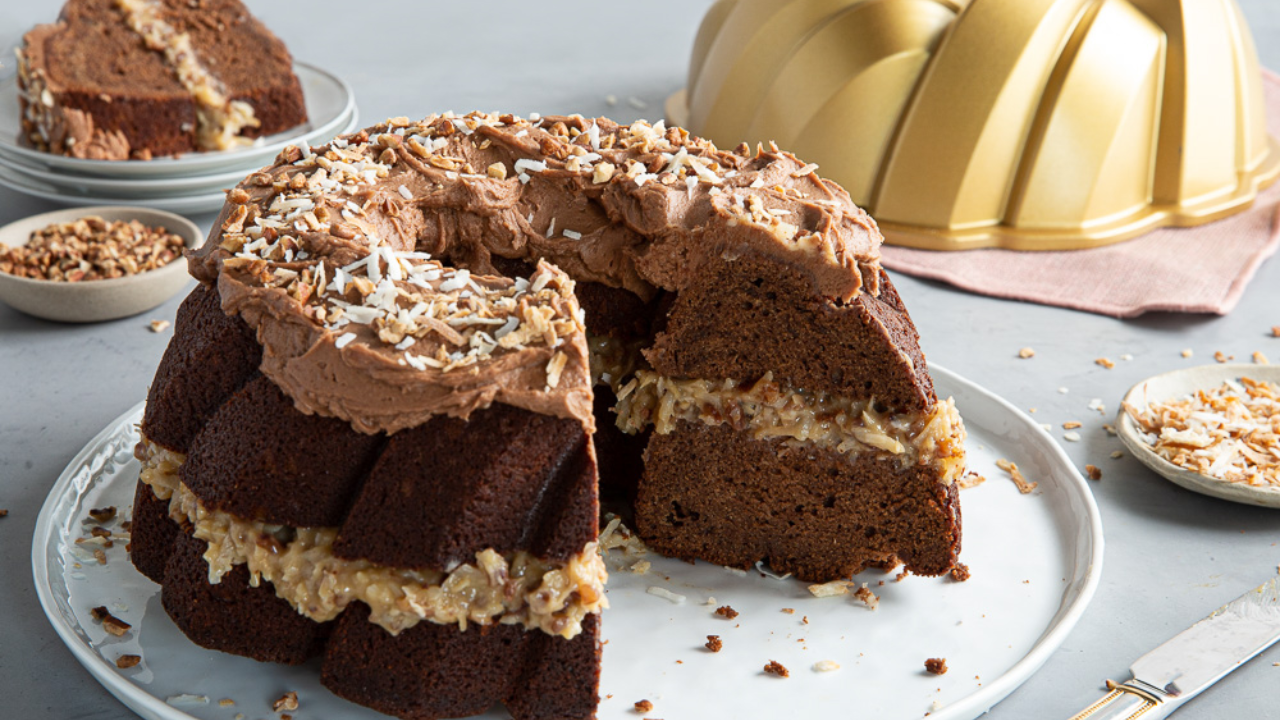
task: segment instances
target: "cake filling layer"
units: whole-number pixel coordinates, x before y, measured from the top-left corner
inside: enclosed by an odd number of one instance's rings
[[[905,467],[920,464],[938,465],[942,482],[949,485],[964,472],[963,440],[966,434],[953,400],[938,401],[930,411],[891,413],[878,407],[874,398],[854,399],[825,393],[786,388],[773,380],[771,372],[753,383],[731,380],[673,379],[649,370],[641,370],[618,392],[618,428],[633,434],[651,425],[658,434],[669,434],[681,421],[715,425],[726,424],[757,439],[781,438],[790,442],[810,444],[850,455],[875,453],[894,458]]]
[[[215,584],[236,565],[245,564],[255,587],[264,579],[272,584],[277,595],[291,604],[299,613],[319,623],[334,619],[353,601],[360,600],[370,607],[370,620],[394,635],[425,620],[440,624],[513,624],[569,639],[581,633],[583,618],[608,606],[603,590],[608,573],[593,541],[564,563],[549,563],[522,551],[502,555],[489,548],[476,553],[474,561],[442,570],[385,567],[364,560],[335,557],[332,547],[340,531],[336,528],[294,528],[246,519],[207,507],[181,482],[177,472],[186,458],[143,439],[140,451],[144,461],[140,480],[151,487],[157,497],[170,502],[170,516],[177,522],[191,524],[195,537],[208,543],[209,582]]]
[[[239,136],[244,129],[259,126],[253,107],[247,103],[230,99],[223,84],[201,62],[188,34],[179,31],[162,18],[163,4],[155,0],[115,0],[116,6],[124,12],[127,24],[141,37],[150,49],[162,53],[172,68],[178,80],[191,95],[197,106],[196,141],[201,150],[223,150],[250,143],[250,139]]]

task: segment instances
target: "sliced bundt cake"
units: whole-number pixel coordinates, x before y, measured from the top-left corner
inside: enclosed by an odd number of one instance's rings
[[[954,566],[961,539],[956,481],[964,469],[963,428],[951,402],[936,398],[914,327],[878,259],[880,237],[872,220],[810,166],[777,149],[725,152],[676,128],[575,117],[531,118],[476,114],[391,121],[319,148],[292,148],[233,190],[210,239],[190,263],[201,286],[186,302],[150,397],[139,454],[145,464],[135,517],[134,562],[164,585],[165,606],[192,639],[208,647],[294,663],[322,651],[324,683],[341,695],[402,717],[431,718],[474,714],[501,700],[517,718],[591,717],[596,701],[604,569],[596,550],[598,488],[630,505],[640,536],[662,553],[745,568],[761,562],[811,581],[828,581],[899,561],[918,574],[941,574]],[[243,637],[288,607],[314,625]],[[238,588],[212,591],[193,581],[192,549],[202,547],[208,583]],[[213,597],[233,614],[222,637],[206,612]]]

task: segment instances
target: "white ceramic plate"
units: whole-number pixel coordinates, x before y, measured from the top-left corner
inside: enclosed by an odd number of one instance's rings
[[[1117,414],[1117,431],[1121,439],[1135,457],[1149,468],[1178,485],[1192,491],[1219,498],[1252,505],[1280,508],[1280,487],[1256,487],[1238,483],[1230,483],[1220,479],[1191,471],[1176,465],[1155,453],[1144,437],[1144,432],[1122,407]],[[1151,401],[1163,402],[1187,397],[1197,390],[1218,388],[1227,380],[1236,381],[1243,376],[1262,381],[1280,384],[1280,365],[1216,364],[1183,369],[1155,376],[1132,386],[1123,401],[1141,410]]]
[[[52,184],[13,172],[0,172],[0,185],[21,193],[70,206],[131,205],[183,214],[210,212],[218,210],[225,201],[225,193],[221,191],[203,192],[199,194],[149,198],[141,197],[121,197],[77,194],[68,192]]]
[[[175,178],[156,178],[122,179],[68,174],[49,170],[0,155],[0,167],[30,179],[56,188],[68,195],[156,198],[210,193],[231,188],[237,184],[250,172],[240,168],[203,175]]]
[[[9,172],[0,174],[0,184],[22,193],[70,205],[131,204],[175,212],[197,213],[218,210],[225,200],[224,191],[234,186],[247,175],[262,166],[256,164],[243,168],[213,171],[209,174],[174,178],[113,178],[73,175],[37,167],[0,154],[0,167]],[[353,108],[334,135],[353,131],[358,125],[358,114]]]
[[[53,170],[74,174],[121,178],[162,177],[183,177],[239,168],[257,167],[265,164],[287,145],[301,141],[319,144],[338,134],[345,118],[355,107],[354,95],[348,85],[337,77],[306,63],[295,63],[294,70],[301,84],[309,118],[308,123],[278,134],[262,138],[250,146],[222,152],[193,153],[176,158],[158,158],[148,161],[107,161],[72,158],[42,153],[20,144],[20,113],[15,76],[0,81],[0,155],[5,155]]]
[[[909,577],[900,583],[880,571],[860,575],[881,598],[875,612],[846,597],[814,599],[802,583],[648,556],[654,565],[646,575],[611,570],[599,717],[604,719],[634,720],[633,702],[647,698],[655,704],[651,717],[864,718],[916,720],[931,711],[931,720],[968,720],[986,711],[1034,673],[1064,640],[1092,598],[1100,577],[1103,545],[1100,518],[1088,487],[1058,445],[1031,419],[1000,398],[936,366],[932,370],[940,395],[954,395],[968,428],[971,467],[990,478],[984,485],[962,491],[965,561],[974,573],[968,582]],[[271,702],[289,689],[299,693],[299,717],[368,720],[385,717],[337,698],[319,684],[316,663],[289,668],[205,650],[190,643],[162,612],[157,587],[134,570],[120,543],[108,552],[108,565],[79,561],[73,553],[88,509],[112,504],[124,511],[132,500],[139,465],[131,455],[141,404],[109,426],[72,461],[52,489],[38,519],[33,544],[33,567],[38,596],[53,626],[74,655],[110,692],[147,720],[224,720],[236,712],[267,716]],[[111,637],[89,618],[89,609],[101,604],[134,627],[125,638]],[[1024,496],[993,465],[998,456],[1014,460],[1040,487]],[[924,673],[925,659],[944,657],[951,671],[941,677]],[[732,622],[713,615],[709,597],[742,613]],[[791,669],[787,679],[765,675],[761,668],[772,659]],[[114,659],[125,653],[143,656],[140,666],[118,671]],[[656,585],[687,597],[679,605],[645,591]],[[207,696],[209,703],[166,704],[165,699],[181,695]],[[725,649],[713,654],[702,648],[708,634],[720,635]],[[810,668],[821,659],[840,663],[839,671],[819,673]],[[609,556],[611,568],[635,561]],[[234,709],[217,706],[222,697],[236,701]],[[508,717],[495,710],[484,718]]]

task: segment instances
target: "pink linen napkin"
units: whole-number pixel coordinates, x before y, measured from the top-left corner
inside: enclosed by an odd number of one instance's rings
[[[1280,181],[1263,192],[1248,210],[1210,224],[1192,228],[1162,228],[1123,243],[1088,250],[1030,252],[995,249],[943,252],[884,246],[882,265],[894,271],[945,282],[970,292],[1128,318],[1152,311],[1226,314],[1234,308],[1259,266],[1280,247]],[[1280,75],[1263,70],[1269,133],[1280,137]]]

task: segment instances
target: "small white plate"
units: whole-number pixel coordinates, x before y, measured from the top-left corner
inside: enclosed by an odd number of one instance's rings
[[[40,168],[0,156],[0,167],[37,182],[46,184],[68,195],[81,195],[92,198],[96,196],[133,197],[151,199],[189,195],[209,194],[226,190],[238,184],[248,173],[240,169],[206,175],[175,178],[118,179],[89,176],[70,175]]]
[[[1239,483],[1232,483],[1185,469],[1165,459],[1155,452],[1147,441],[1139,424],[1131,418],[1122,406],[1117,415],[1117,432],[1123,442],[1137,459],[1151,469],[1183,488],[1210,496],[1251,505],[1280,508],[1280,487],[1257,487]],[[1183,369],[1155,376],[1132,386],[1123,401],[1140,410],[1145,409],[1150,401],[1165,402],[1187,397],[1198,390],[1207,390],[1219,387],[1228,380],[1238,381],[1242,376],[1261,381],[1280,383],[1280,365],[1216,364]]]
[[[157,158],[147,161],[110,161],[79,159],[40,152],[19,143],[21,128],[16,76],[0,80],[0,154],[65,173],[119,178],[164,177],[183,177],[239,168],[251,168],[266,164],[287,145],[303,141],[313,144],[322,143],[340,133],[345,120],[355,107],[354,94],[343,80],[316,67],[300,62],[293,66],[303,90],[309,121],[285,132],[259,139],[252,146],[217,152],[193,153],[175,158]]]
[[[859,717],[893,720],[968,720],[985,712],[1031,676],[1063,642],[1091,600],[1101,575],[1103,542],[1099,514],[1086,483],[1050,436],[1011,404],[936,366],[931,368],[940,396],[953,395],[968,427],[971,468],[990,476],[986,484],[960,492],[964,515],[963,559],[974,573],[967,582],[911,577],[896,583],[893,575],[874,571],[859,575],[881,599],[874,613],[848,597],[815,599],[803,583],[647,555],[653,567],[643,575],[616,569],[636,560],[607,557],[610,567],[599,716],[603,720],[635,720],[634,702],[647,698],[655,704],[652,717],[715,718]],[[224,720],[237,711],[258,715],[285,691],[296,690],[307,717],[371,720],[385,716],[335,697],[320,685],[316,662],[289,668],[202,649],[189,642],[162,611],[157,587],[135,571],[119,541],[100,566],[75,545],[88,509],[114,504],[124,514],[132,501],[139,465],[132,455],[141,403],[100,433],[74,458],[52,488],[38,518],[32,545],[33,574],[42,608],[71,653],[115,696],[147,720]],[[134,627],[126,637],[112,637],[90,618],[89,609],[102,604]],[[993,467],[999,457],[1011,459],[1040,487],[1025,496]],[[941,677],[924,672],[925,659],[944,657],[951,671]],[[772,659],[791,670],[787,680],[765,675],[761,668]],[[680,605],[646,592],[655,585],[687,597]],[[141,654],[142,664],[120,671],[113,662],[122,654]],[[164,700],[181,695],[208,697],[208,703],[169,705]],[[742,614],[732,621],[714,616],[715,605],[729,604]],[[725,649],[713,654],[702,647],[710,635],[720,635]],[[820,673],[810,668],[823,659],[840,663],[839,671]],[[481,717],[489,720],[510,717],[496,709]],[[221,698],[234,699],[236,708],[218,707]]]
[[[260,167],[257,163],[249,167],[174,178],[111,178],[70,174],[38,167],[0,154],[0,167],[11,172],[7,175],[0,174],[0,184],[23,193],[68,204],[96,204],[129,203],[178,212],[205,212],[219,209],[223,203],[225,191],[239,183],[243,178]],[[358,113],[353,109],[335,135],[353,131],[358,124]]]
[[[25,313],[47,319],[65,322],[97,322],[136,315],[162,304],[186,286],[190,280],[185,260],[180,258],[159,269],[119,278],[73,283],[22,278],[0,272],[0,300]],[[0,228],[0,243],[13,247],[27,244],[31,233],[52,224],[71,222],[93,214],[108,221],[137,220],[150,228],[159,226],[182,237],[188,249],[196,248],[204,241],[200,230],[188,220],[172,213],[137,207],[104,206],[51,212],[25,218]]]
[[[162,178],[118,179],[71,176],[51,171],[34,171],[24,163],[0,156],[0,167],[12,171],[0,174],[0,185],[25,194],[73,206],[116,204],[126,204],[179,213],[201,213],[219,210],[225,201],[225,190],[237,184],[241,179],[259,168],[258,164],[209,176],[189,176],[170,179]],[[358,113],[353,109],[334,136],[354,131],[359,123]],[[169,192],[166,183],[187,188],[180,192]]]
[[[191,214],[217,211],[225,203],[225,193],[221,191],[203,192],[199,194],[152,198],[126,197],[113,197],[72,193],[46,182],[16,173],[0,173],[0,185],[21,193],[70,206],[130,205],[183,214]]]

